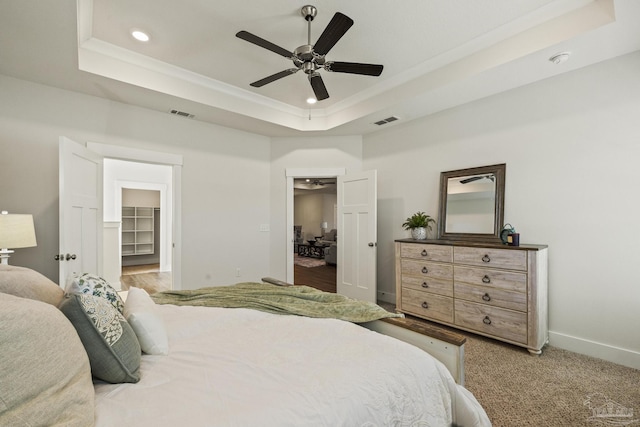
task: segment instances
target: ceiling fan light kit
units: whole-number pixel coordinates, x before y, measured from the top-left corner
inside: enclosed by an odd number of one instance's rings
[[[320,101],[329,98],[329,94],[319,72],[321,70],[332,72],[374,76],[379,76],[383,70],[383,65],[346,62],[326,61],[325,56],[351,27],[355,23],[352,19],[339,12],[335,14],[314,45],[311,44],[311,23],[317,14],[317,9],[311,5],[301,7],[301,14],[308,23],[308,37],[307,44],[299,46],[292,52],[285,49],[246,31],[239,31],[236,35],[237,37],[280,55],[292,61],[295,67],[271,75],[249,84],[253,87],[261,87],[302,70],[307,75],[316,99]]]

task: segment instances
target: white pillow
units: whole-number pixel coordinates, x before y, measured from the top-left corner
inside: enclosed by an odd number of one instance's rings
[[[168,355],[168,338],[164,323],[156,311],[155,303],[143,288],[130,287],[124,306],[123,315],[129,323],[137,336],[141,348],[144,353],[154,355]]]

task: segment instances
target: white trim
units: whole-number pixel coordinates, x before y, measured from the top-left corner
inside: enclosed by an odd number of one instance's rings
[[[286,255],[286,277],[285,281],[289,283],[294,283],[294,269],[293,258],[294,238],[293,234],[294,216],[294,193],[293,188],[294,178],[334,178],[338,176],[342,176],[346,174],[346,168],[285,168],[286,184]]]
[[[289,177],[298,178],[330,178],[345,175],[347,170],[344,168],[287,168],[285,171],[285,176]]]
[[[103,243],[104,247],[103,252],[103,271],[104,277],[117,291],[121,291],[122,287],[120,279],[121,273],[121,254],[119,252],[117,257],[112,258],[108,258],[108,256],[111,252],[106,249],[115,239],[119,248],[121,245],[121,235],[120,231],[121,221],[103,221]],[[114,275],[110,276],[112,272]]]
[[[636,369],[640,369],[640,352],[638,352],[580,338],[556,332],[549,331],[550,345],[559,348],[601,359]]]
[[[172,215],[173,219],[172,224],[172,236],[173,240],[167,249],[171,250],[172,290],[182,290],[181,277],[181,270],[182,248],[181,241],[182,237],[181,208],[181,193],[183,156],[178,154],[165,153],[108,144],[91,142],[87,142],[87,148],[94,152],[98,153],[106,158],[172,166],[172,184],[173,206]]]
[[[377,300],[389,303],[396,304],[396,296],[395,292],[393,293],[389,292],[385,292],[378,290],[377,293]]]
[[[107,158],[123,160],[136,161],[147,163],[163,164],[168,165],[183,165],[183,157],[182,155],[145,150],[121,146],[98,143],[91,142],[87,142],[87,148],[94,152],[101,154],[103,157]]]

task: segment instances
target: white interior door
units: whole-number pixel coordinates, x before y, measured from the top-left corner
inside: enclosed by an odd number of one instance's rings
[[[356,299],[373,302],[377,302],[376,269],[377,243],[377,172],[374,170],[339,176],[337,180],[338,238],[337,287],[337,293]]]
[[[60,286],[64,287],[69,274],[73,272],[89,272],[102,275],[102,240],[103,218],[102,208],[103,170],[103,160],[102,156],[89,150],[82,145],[64,137],[60,137],[59,148],[59,256],[60,260],[59,279]]]

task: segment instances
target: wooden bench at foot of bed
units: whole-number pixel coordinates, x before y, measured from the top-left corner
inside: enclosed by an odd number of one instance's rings
[[[446,366],[457,383],[464,386],[464,345],[467,339],[462,335],[426,322],[409,318],[387,318],[361,324],[362,326],[379,333],[390,336],[413,345],[427,352]],[[274,278],[267,277],[260,279],[264,282],[280,286],[294,286],[291,284]]]

